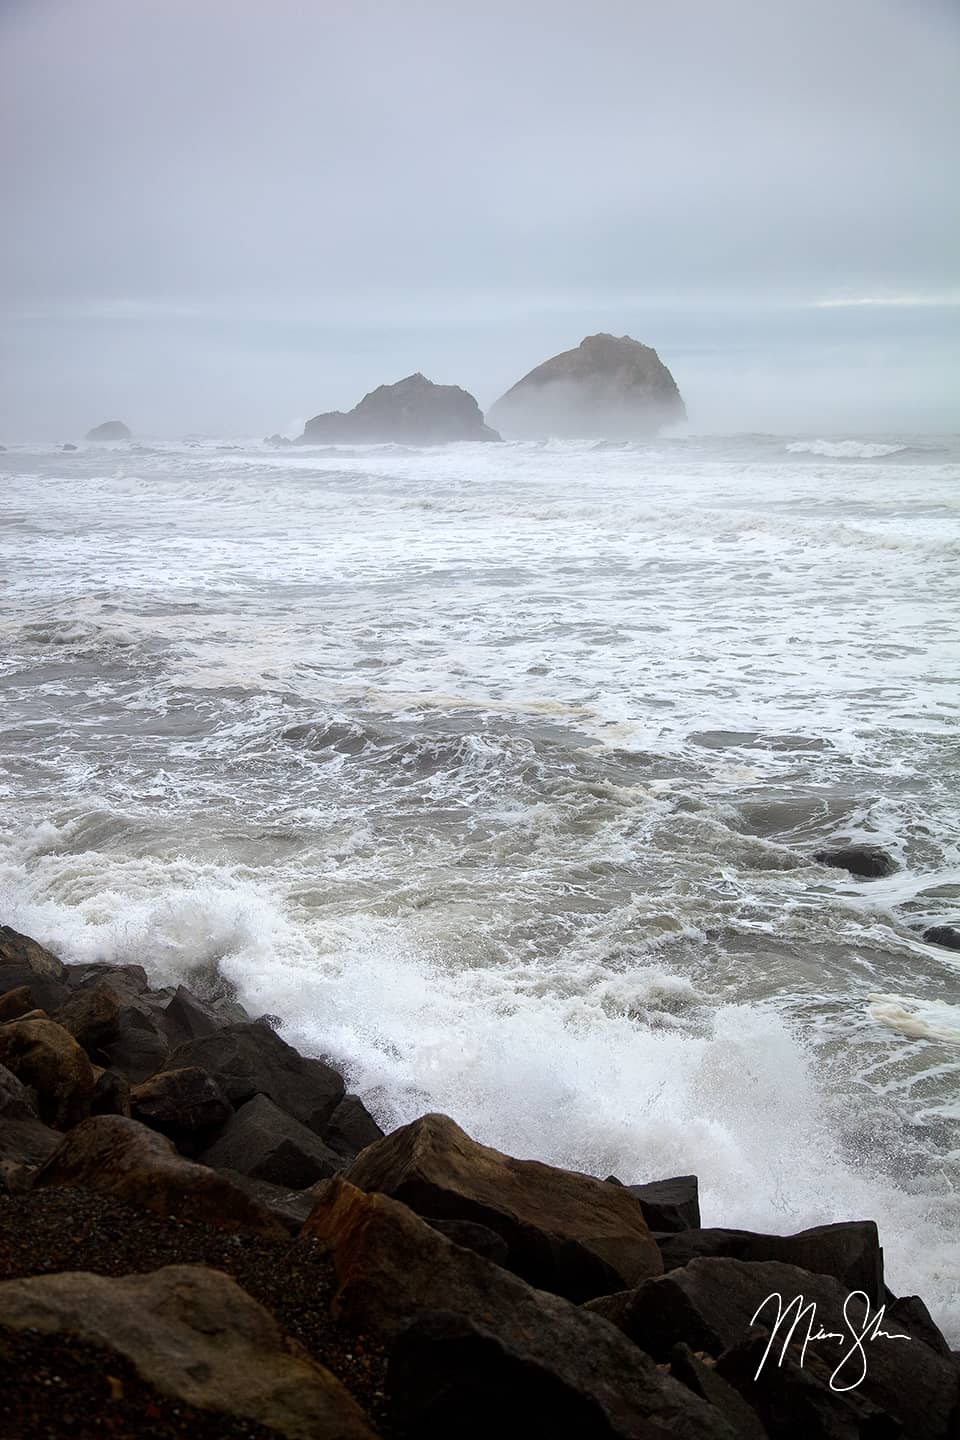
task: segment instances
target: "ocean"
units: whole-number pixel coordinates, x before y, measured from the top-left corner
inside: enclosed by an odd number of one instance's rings
[[[141,962],[158,983],[226,977],[251,1012],[276,1014],[291,1044],[333,1058],[387,1129],[430,1109],[447,1112],[478,1139],[510,1152],[632,1182],[694,1171],[701,1179],[703,1223],[787,1231],[837,1219],[877,1219],[892,1290],[922,1295],[955,1344],[960,1334],[960,953],[923,942],[925,927],[960,922],[960,436],[831,438],[748,435],[624,444],[462,445],[428,450],[269,448],[256,441],[210,440],[61,449],[21,445],[0,454],[0,918],[69,959]],[[890,878],[862,882],[811,859],[817,849],[840,839],[881,844],[899,863]]]

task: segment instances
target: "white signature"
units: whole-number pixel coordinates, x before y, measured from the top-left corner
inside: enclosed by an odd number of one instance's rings
[[[868,1294],[857,1290],[848,1295],[843,1307],[843,1317],[848,1333],[826,1331],[816,1321],[816,1301],[805,1303],[803,1295],[798,1295],[785,1306],[782,1294],[774,1292],[767,1296],[754,1313],[751,1324],[756,1324],[761,1313],[774,1301],[776,1306],[776,1317],[767,1346],[753,1379],[758,1380],[782,1326],[787,1326],[777,1366],[781,1366],[797,1329],[806,1321],[806,1330],[801,1332],[800,1366],[804,1364],[808,1343],[825,1340],[842,1343],[851,1342],[830,1377],[830,1390],[842,1393],[856,1388],[867,1375],[865,1343],[882,1338],[892,1340],[909,1340],[910,1336],[882,1329],[885,1310],[884,1305],[872,1316]],[[855,1323],[848,1312],[851,1300],[863,1300],[864,1318],[860,1324]],[[841,1375],[856,1358],[858,1374],[848,1383],[841,1383]]]

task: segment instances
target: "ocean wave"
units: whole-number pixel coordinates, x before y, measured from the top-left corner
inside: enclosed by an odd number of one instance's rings
[[[786,451],[793,454],[807,454],[838,459],[876,459],[907,451],[910,447],[906,445],[875,442],[863,442],[851,440],[841,441],[830,441],[819,439],[811,441],[797,441],[787,444]]]

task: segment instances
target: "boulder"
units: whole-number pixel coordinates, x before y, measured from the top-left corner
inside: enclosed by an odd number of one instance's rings
[[[0,1023],[19,1018],[38,1008],[43,1008],[37,1006],[29,986],[24,985],[8,991],[0,997]]]
[[[132,1088],[129,1095],[130,1114],[135,1119],[171,1139],[178,1148],[195,1147],[201,1148],[210,1134],[226,1124],[234,1115],[232,1107],[215,1080],[204,1070],[196,1066],[159,1072]]]
[[[95,1067],[96,1082],[90,1108],[91,1116],[100,1114],[130,1116],[130,1086],[126,1077],[116,1070],[104,1069],[99,1070]]]
[[[260,1204],[282,1223],[290,1234],[297,1235],[308,1218],[316,1202],[316,1198],[311,1189],[301,1190],[274,1184],[225,1167],[220,1167],[218,1173],[224,1176],[245,1193]]]
[[[731,1259],[693,1259],[686,1267],[647,1281],[635,1289],[623,1317],[623,1328],[648,1355],[667,1360],[674,1344],[685,1343],[716,1358],[749,1340],[753,1321],[772,1335],[774,1342],[767,1366],[773,1374],[791,1325],[789,1320],[777,1331],[776,1296],[785,1307],[798,1296],[815,1305],[811,1332],[826,1331],[826,1338],[811,1341],[806,1360],[813,1352],[824,1364],[826,1378],[835,1373],[837,1386],[854,1385],[860,1397],[896,1419],[911,1440],[946,1440],[960,1414],[960,1367],[902,1327],[907,1339],[886,1338],[897,1331],[882,1315],[879,1326],[886,1334],[864,1340],[862,1352],[855,1350],[852,1330],[862,1335],[866,1322],[862,1300],[847,1301],[851,1290],[836,1279],[778,1262],[743,1262]],[[725,1378],[739,1388],[735,1375],[718,1364]],[[806,1321],[798,1325],[797,1338],[807,1335]],[[877,1307],[871,1307],[871,1319],[881,1314]],[[845,1304],[851,1320],[844,1317]]]
[[[858,878],[882,878],[894,873],[898,868],[897,863],[891,855],[879,846],[860,844],[854,844],[849,846],[823,849],[815,853],[814,859],[827,866],[846,870]]]
[[[120,994],[108,982],[102,981],[94,985],[74,991],[55,1014],[54,1019],[67,1030],[94,1059],[109,1044],[118,1038],[120,1030],[119,1017],[124,1002]]]
[[[0,1064],[0,1166],[4,1172],[0,1188],[8,1191],[18,1189],[35,1167],[43,1163],[58,1146],[62,1138],[60,1134],[42,1123],[39,1118],[34,1093],[4,1066]]]
[[[753,1407],[749,1395],[745,1398],[717,1372],[715,1366],[707,1363],[685,1344],[678,1344],[670,1353],[670,1374],[722,1413],[740,1440],[769,1440],[768,1433]]]
[[[39,1118],[35,1094],[22,1083],[13,1072],[0,1063],[0,1120],[7,1122],[21,1120],[35,1121]]]
[[[36,1092],[40,1119],[55,1129],[67,1129],[88,1115],[95,1082],[89,1057],[65,1029],[48,1018],[32,1018],[28,1015],[0,1026],[0,1063]]]
[[[677,1232],[700,1225],[698,1181],[696,1176],[691,1175],[640,1184],[624,1186],[626,1190],[637,1199],[648,1225],[653,1232]]]
[[[320,1136],[345,1094],[343,1078],[330,1066],[320,1060],[305,1058],[268,1027],[248,1022],[227,1026],[212,1035],[200,1037],[176,1047],[165,1065],[170,1069],[198,1065],[213,1076],[232,1104],[237,1108],[259,1093]]]
[[[104,982],[124,996],[131,997],[142,995],[148,991],[149,983],[146,971],[143,966],[136,964],[117,964],[102,962],[69,964],[65,969],[64,980],[74,990],[95,987]]]
[[[17,932],[6,926],[0,926],[0,996],[27,985],[37,1007],[49,1012],[55,1011],[65,998],[65,967],[52,953],[30,938]]]
[[[428,445],[459,441],[498,441],[501,437],[484,423],[483,416],[474,397],[457,386],[434,384],[418,372],[390,385],[383,385],[368,394],[349,412],[329,412],[317,415],[307,422],[299,443],[375,443],[394,442],[415,445]]]
[[[352,1160],[367,1146],[382,1138],[384,1132],[367,1110],[359,1096],[347,1093],[323,1128],[323,1139],[332,1149],[345,1158]]]
[[[540,439],[551,435],[572,438],[592,437],[614,440],[627,440],[655,435],[662,426],[685,421],[686,411],[674,378],[654,350],[630,338],[601,333],[584,338],[577,347],[552,357],[529,372],[496,402],[487,417],[509,439]]]
[[[454,1244],[467,1249],[500,1266],[506,1267],[509,1253],[507,1243],[497,1232],[475,1222],[462,1220],[441,1220],[425,1218],[430,1226]]]
[[[582,1174],[559,1169],[534,1161],[518,1160],[476,1143],[448,1117],[435,1114],[423,1117],[367,1147],[345,1172],[345,1179],[359,1188],[391,1195],[425,1217],[476,1221],[500,1234],[508,1245],[507,1267],[534,1285],[577,1301],[638,1284],[640,1279],[662,1272],[662,1261],[638,1203],[626,1190]]]
[[[124,423],[118,420],[104,422],[88,431],[85,437],[87,441],[99,442],[116,441],[128,441],[132,439],[132,433]]]
[[[200,1000],[184,986],[179,986],[163,1012],[163,1022],[172,1050],[192,1040],[216,1033],[224,1023],[209,1005]]]
[[[283,1111],[266,1096],[259,1094],[242,1106],[222,1132],[201,1155],[204,1164],[217,1168],[224,1167],[276,1185],[302,1189],[337,1173],[345,1163],[315,1133]]]
[[[829,1223],[787,1236],[721,1229],[690,1229],[677,1234],[658,1236],[658,1242],[665,1272],[679,1268],[695,1258],[722,1257],[754,1262],[778,1261],[812,1272],[832,1276],[851,1290],[865,1290],[874,1306],[884,1302],[883,1255],[875,1221]]]
[[[161,1017],[144,999],[122,1004],[117,1017],[118,1029],[116,1038],[102,1048],[101,1052],[108,1066],[124,1073],[133,1084],[142,1083],[165,1064],[170,1049]]]
[[[67,452],[75,452],[78,448],[75,444],[71,443],[65,443],[60,447],[62,451]]]
[[[926,928],[923,932],[922,939],[928,943],[936,945],[953,950],[960,950],[960,927],[951,925],[941,925]]]
[[[86,1273],[61,1273],[11,1280],[0,1284],[0,1324],[15,1330],[78,1336],[132,1362],[139,1374],[159,1391],[197,1408],[246,1418],[293,1440],[376,1440],[364,1416],[343,1386],[326,1370],[308,1361],[300,1351],[293,1353],[275,1319],[226,1274],[203,1266],[173,1266],[149,1273],[112,1278]]]
[[[283,1238],[285,1228],[264,1208],[215,1171],[179,1157],[171,1141],[134,1120],[114,1115],[99,1115],[83,1121],[67,1135],[36,1177],[36,1186],[77,1186],[104,1192],[161,1215],[210,1224],[226,1230],[248,1232],[270,1238]]]
[[[509,1272],[446,1239],[405,1206],[380,1194],[365,1194],[339,1178],[326,1182],[301,1235],[326,1247],[333,1257],[337,1285],[331,1309],[344,1324],[382,1340],[392,1351],[388,1383],[405,1412],[406,1432],[420,1437],[501,1435],[505,1437],[577,1435],[577,1440],[644,1440],[668,1433],[694,1440],[732,1440],[734,1433],[717,1412],[664,1373],[611,1326],[557,1296],[534,1289]],[[562,1413],[563,1401],[578,1425],[524,1427],[514,1416],[534,1416],[539,1398],[552,1418]]]

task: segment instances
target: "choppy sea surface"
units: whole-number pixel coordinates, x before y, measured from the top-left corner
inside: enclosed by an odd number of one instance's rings
[[[923,942],[925,926],[960,922],[960,438],[738,436],[631,444],[466,445],[439,449],[280,449],[228,440],[57,449],[14,445],[0,459],[0,919],[52,946],[64,959],[141,961],[159,982],[222,972],[254,1013],[278,1013],[291,1043],[332,1057],[387,1127],[438,1108],[496,1147],[630,1182],[693,1170],[701,1177],[704,1222],[785,1231],[840,1218],[877,1219],[893,1291],[922,1294],[956,1344],[960,1332],[960,954]],[[815,849],[841,839],[882,843],[900,862],[891,878],[864,882],[812,862]]]

